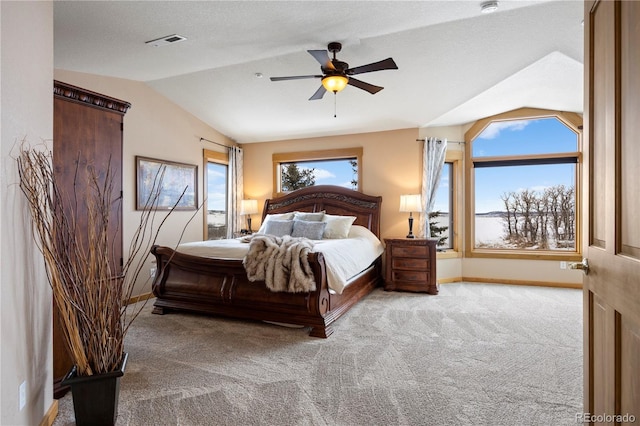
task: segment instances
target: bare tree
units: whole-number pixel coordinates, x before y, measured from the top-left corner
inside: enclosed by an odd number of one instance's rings
[[[547,188],[542,192],[526,189],[515,192],[503,193],[500,197],[506,210],[505,223],[506,237],[509,242],[521,248],[536,246],[546,250],[550,245],[549,241],[551,237],[560,244],[565,244],[575,241],[575,186],[557,185]]]
[[[575,240],[575,186],[566,187],[562,186],[560,197],[560,206],[561,218],[564,229],[565,240]]]
[[[545,190],[545,195],[544,195],[547,200],[549,205],[548,210],[550,216],[552,231],[553,229],[553,235],[556,240],[560,240],[560,230],[562,226],[561,214],[560,209],[560,201],[559,201],[563,186],[561,184],[556,186],[550,187]]]
[[[514,228],[512,224],[512,215],[515,219],[515,210],[512,210],[512,205],[510,201],[513,195],[513,192],[509,193],[504,192],[500,198],[503,201],[506,213],[506,217],[507,237],[510,238],[514,235]]]

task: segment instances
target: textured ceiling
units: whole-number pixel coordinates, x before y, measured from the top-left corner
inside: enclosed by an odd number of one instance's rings
[[[241,143],[466,123],[485,116],[524,106],[582,112],[583,50],[582,1],[502,1],[496,14],[480,14],[480,1],[256,1],[205,1],[136,2],[56,1],[54,5],[54,60],[56,68],[142,81],[227,136]],[[335,96],[328,92],[321,101],[307,101],[321,84],[317,79],[271,82],[269,76],[320,74],[319,65],[306,49],[324,49],[331,40],[344,43],[337,57],[354,67],[392,56],[400,69],[358,75],[358,79],[386,88],[374,95],[350,86]],[[188,40],[163,47],[151,47],[144,42],[177,33]]]

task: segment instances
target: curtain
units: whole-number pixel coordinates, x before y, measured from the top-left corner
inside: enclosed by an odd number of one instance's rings
[[[423,166],[421,195],[422,201],[422,211],[420,212],[418,232],[418,236],[422,238],[426,238],[430,237],[429,219],[428,215],[433,209],[443,167],[445,162],[447,143],[447,139],[439,140],[435,138],[429,138],[424,141],[423,156]]]
[[[241,203],[244,196],[243,187],[243,150],[238,147],[229,147],[229,171],[228,194],[227,207],[228,205],[228,215],[227,238],[233,238],[239,234],[241,229],[244,228],[242,220],[243,219],[240,215]]]

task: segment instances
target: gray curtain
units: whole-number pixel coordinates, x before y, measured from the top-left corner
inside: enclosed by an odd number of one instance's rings
[[[241,202],[244,196],[243,187],[243,150],[238,147],[229,147],[229,171],[228,198],[227,202],[228,210],[228,215],[227,238],[233,238],[238,235],[243,227],[243,219],[240,215]]]
[[[446,139],[440,140],[433,138],[429,138],[424,141],[423,156],[423,166],[421,196],[422,196],[422,210],[419,217],[418,236],[422,238],[426,238],[430,237],[429,220],[428,215],[433,209],[443,167],[445,162],[447,143]]]

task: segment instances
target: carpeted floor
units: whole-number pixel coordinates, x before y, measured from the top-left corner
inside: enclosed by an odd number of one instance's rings
[[[127,335],[128,364],[121,385],[117,425],[514,425],[575,425],[575,414],[582,411],[582,292],[578,290],[517,286],[457,283],[442,285],[438,296],[376,290],[336,323],[335,333],[327,339],[309,338],[305,329],[179,313],[160,316],[151,314],[152,299]],[[61,399],[55,426],[75,424],[71,394]]]

